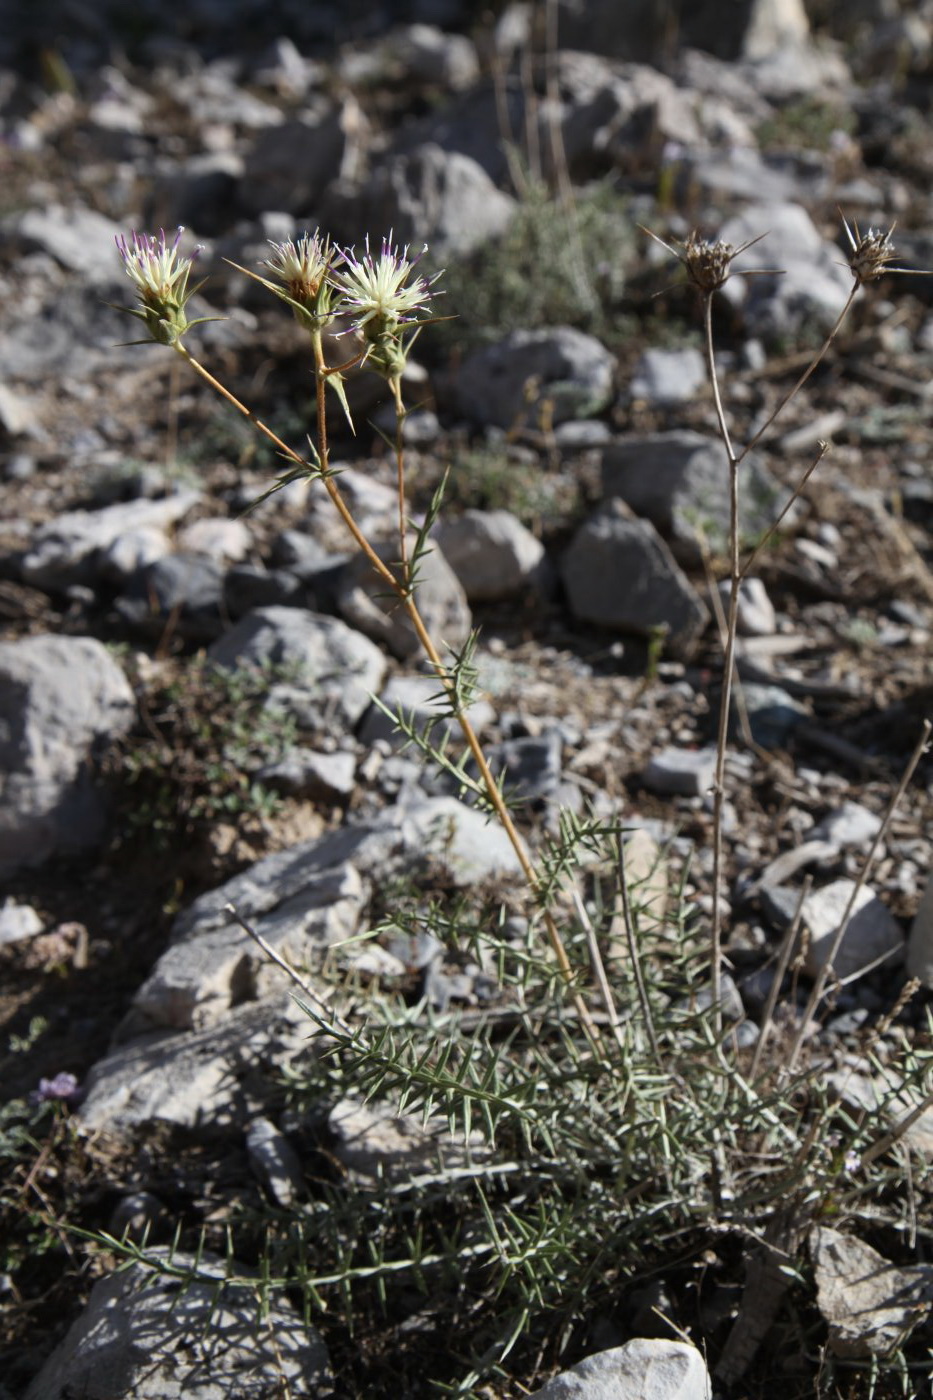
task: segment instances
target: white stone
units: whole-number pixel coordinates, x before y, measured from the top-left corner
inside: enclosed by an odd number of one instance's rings
[[[528,1400],[711,1400],[712,1390],[710,1378],[701,1353],[694,1347],[683,1342],[651,1338],[636,1338],[622,1346],[594,1354],[555,1377],[531,1396]]]
[[[179,551],[203,555],[219,562],[238,562],[247,556],[251,546],[251,532],[243,520],[217,517],[198,520],[184,527],[179,533],[176,543]]]
[[[829,1348],[840,1357],[863,1357],[886,1354],[929,1315],[933,1291],[933,1266],[927,1265],[899,1268],[871,1247],[855,1237],[825,1226],[818,1226],[810,1234],[810,1246],[818,1292],[818,1306],[829,1326]]]
[[[461,516],[439,523],[434,532],[434,537],[464,588],[469,602],[494,601],[515,595],[533,580],[545,554],[544,545],[508,510],[467,510]]]
[[[99,1280],[92,1290],[89,1302],[26,1392],[25,1400],[63,1400],[78,1395],[109,1400],[232,1400],[267,1400],[274,1391],[304,1400],[333,1392],[328,1352],[319,1335],[277,1294],[270,1300],[268,1313],[261,1309],[258,1288],[223,1286],[228,1263],[206,1252],[194,1257],[162,1248],[149,1251],[157,1261],[197,1271],[198,1280],[185,1284],[178,1277],[137,1264]],[[234,1264],[236,1274],[246,1270]]]
[[[54,851],[77,850],[93,845],[102,833],[106,809],[92,778],[92,752],[129,729],[137,712],[134,694],[121,668],[102,644],[91,638],[36,636],[0,644],[0,873],[39,863]]]
[[[30,905],[17,903],[9,897],[0,909],[0,946],[31,937],[42,932],[43,922],[37,911]]]
[[[714,784],[716,752],[712,747],[693,751],[669,746],[653,757],[644,771],[643,780],[651,790],[660,793],[693,796],[705,796]]]
[[[858,893],[849,922],[834,961],[833,971],[838,978],[847,979],[870,968],[882,959],[889,965],[902,953],[905,937],[898,922],[872,890],[863,886]],[[840,879],[809,894],[803,902],[802,921],[810,933],[805,958],[805,968],[809,975],[816,976],[827,962],[830,949],[856,883],[849,879]]]

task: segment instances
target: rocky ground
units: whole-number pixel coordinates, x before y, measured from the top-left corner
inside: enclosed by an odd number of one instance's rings
[[[268,1345],[231,1306],[236,1345],[181,1392],[171,1374],[179,1346],[158,1288],[140,1298],[60,1223],[191,1248],[199,1232],[222,1254],[227,1226],[255,1263],[263,1210],[286,1211],[327,1183],[421,1169],[442,1150],[416,1120],[388,1118],[348,1092],[308,1113],[281,1077],[308,1063],[308,1021],[226,908],[227,902],[282,954],[351,991],[358,1012],[374,984],[439,1010],[503,1011],[495,970],[434,939],[390,927],[398,891],[512,889],[515,861],[507,842],[399,739],[372,699],[431,714],[417,646],[361,567],[318,485],[296,480],[257,505],[281,464],[240,418],[162,346],[124,346],[139,327],[115,309],[133,297],[112,242],[121,230],[184,227],[204,277],[190,349],[288,441],[301,445],[313,411],[306,342],[281,307],[230,263],[257,268],[275,241],[321,226],[343,243],[393,233],[444,272],[443,320],[423,330],[405,381],[411,514],[420,520],[448,467],[447,500],[419,588],[428,623],[454,648],[478,627],[476,725],[521,801],[521,824],[533,844],[556,830],[561,809],[620,820],[639,835],[642,869],[663,868],[662,915],[702,929],[711,909],[712,752],[721,665],[717,621],[728,505],[697,300],[646,225],[677,248],[694,227],[738,246],[764,232],[715,307],[720,376],[735,442],[753,437],[804,370],[851,288],[842,224],[891,229],[899,268],[929,269],[931,8],[873,0],[854,6],[754,3],[723,21],[718,7],[641,6],[501,5],[481,17],[457,0],[262,9],[190,0],[185,18],[114,4],[62,6],[58,30],[21,17],[0,41],[0,752],[0,861],[8,901],[0,911],[0,1212],[0,1395],[424,1395],[467,1374],[467,1356],[402,1293],[388,1320],[306,1334],[288,1297],[275,1302]],[[744,700],[728,764],[726,893],[734,1036],[752,1052],[779,944],[811,875],[802,917],[810,938],[784,999],[800,1010],[933,701],[933,493],[928,464],[933,281],[892,272],[862,292],[821,366],[743,466],[743,522],[749,547],[770,526],[820,448],[830,448],[760,559],[743,599],[739,664]],[[912,1135],[912,1231],[846,1218],[809,1241],[820,1306],[779,1333],[795,1356],[744,1371],[723,1360],[743,1264],[711,1236],[696,1250],[716,1287],[666,1279],[681,1341],[657,1339],[634,1309],[585,1321],[565,1354],[544,1344],[487,1394],[517,1395],[585,1355],[633,1345],[627,1395],[704,1394],[707,1362],[723,1395],[813,1392],[820,1356],[882,1356],[910,1330],[890,1309],[899,1289],[910,1294],[914,1394],[928,1384],[930,1111]],[[817,1042],[864,1116],[898,1045],[928,1049],[933,905],[920,903],[933,865],[933,764],[926,754],[888,825],[845,940]],[[347,381],[357,432],[330,425],[340,484],[371,539],[392,539],[396,509],[391,406],[379,378],[362,371]],[[102,1310],[121,1308],[157,1365],[106,1382],[89,1340]],[[637,1389],[663,1352],[683,1389]],[[869,1394],[865,1369],[842,1373],[825,1394]],[[881,1274],[883,1296],[854,1297],[853,1278]]]

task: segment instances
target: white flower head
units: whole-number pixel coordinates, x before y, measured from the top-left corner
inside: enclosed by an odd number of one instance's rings
[[[179,225],[173,241],[169,242],[163,229],[158,236],[133,231],[130,236],[120,235],[115,241],[126,272],[137,288],[139,307],[131,313],[145,322],[153,338],[164,344],[173,344],[193,322],[188,322],[185,312],[185,305],[196,289],[188,290],[188,279],[195,259],[201,250],[200,245],[189,255],[179,255],[178,249],[184,229]]]
[[[269,240],[274,254],[264,263],[275,279],[281,283],[291,300],[310,310],[318,307],[327,276],[334,259],[334,251],[328,238],[323,238],[317,230],[314,234],[305,233],[297,240],[288,240],[280,244]]]
[[[199,245],[189,256],[179,256],[178,250],[184,227],[179,225],[172,243],[168,242],[164,230],[160,230],[159,236],[132,232],[129,241],[125,235],[118,236],[115,241],[126,271],[136,285],[142,299],[148,302],[171,299],[178,302],[184,295],[193,261],[201,250]]]
[[[418,323],[435,293],[431,290],[440,273],[431,278],[413,275],[415,265],[427,250],[427,244],[415,258],[409,258],[409,244],[401,249],[393,245],[391,232],[383,241],[378,256],[372,254],[367,236],[364,253],[358,257],[353,249],[342,250],[343,267],[331,275],[331,283],[344,302],[340,309],[351,316],[353,326],[371,341],[394,335],[402,325]]]

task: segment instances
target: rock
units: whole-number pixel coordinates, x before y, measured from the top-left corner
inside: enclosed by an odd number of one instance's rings
[[[144,630],[162,634],[170,623],[185,635],[207,640],[217,637],[223,629],[223,569],[217,562],[199,555],[175,553],[165,555],[146,565],[128,580],[123,596],[117,600],[117,610],[125,621]]]
[[[288,1062],[307,1054],[310,1023],[289,995],[280,994],[269,1000],[243,1004],[228,1011],[221,1024],[209,1025],[199,1031],[151,1031],[113,1049],[91,1069],[77,1118],[89,1131],[127,1134],[139,1126],[161,1122],[214,1133],[222,1127],[246,1123],[255,1108],[252,1098],[257,1078],[270,1085]]]
[[[184,526],[179,532],[175,542],[178,551],[206,557],[217,563],[237,563],[247,555],[251,546],[251,536],[249,528],[243,520],[219,517],[201,519]]]
[[[339,108],[306,113],[263,130],[246,154],[244,174],[239,190],[239,201],[245,213],[255,216],[270,208],[298,215],[306,214],[319,200],[321,191],[337,177],[347,178],[355,174],[367,120],[355,98],[347,94]]]
[[[457,379],[457,395],[462,411],[474,422],[511,431],[523,426],[540,430],[544,418],[550,426],[571,418],[584,418],[597,415],[611,402],[616,360],[596,338],[567,326],[533,330],[515,330],[495,344],[474,352],[464,363]]]
[[[384,1179],[390,1182],[408,1181],[412,1175],[449,1171],[466,1165],[484,1155],[484,1140],[478,1132],[471,1135],[469,1144],[447,1130],[445,1120],[435,1117],[423,1122],[420,1115],[400,1114],[388,1103],[365,1103],[360,1099],[348,1097],[340,1101],[329,1114],[328,1126],[334,1138],[333,1153],[358,1180],[373,1184]]]
[[[35,532],[21,566],[23,580],[33,586],[53,591],[63,591],[73,584],[94,584],[101,558],[114,548],[119,538],[145,530],[165,531],[184,516],[200,499],[200,492],[186,491],[156,501],[138,500],[112,505],[98,511],[72,511],[55,517]]]
[[[5,385],[0,384],[0,429],[10,437],[29,435],[34,436],[38,427],[38,420],[31,400],[15,392]]]
[[[121,227],[94,210],[81,206],[65,207],[56,203],[40,208],[32,208],[3,222],[4,230],[11,233],[25,248],[38,248],[48,253],[62,266],[94,287],[101,287],[117,283],[121,277],[119,260],[115,247],[115,239],[122,232]]]
[[[246,665],[289,668],[295,671],[295,679],[271,685],[268,705],[296,714],[308,727],[329,725],[337,716],[346,727],[357,723],[382,681],[387,664],[381,652],[368,640],[339,621],[297,608],[278,606],[261,608],[249,613],[208,649],[208,657],[218,665],[234,668]]]
[[[841,807],[829,813],[811,829],[810,836],[814,839],[828,841],[839,847],[862,847],[867,849],[881,828],[881,818],[858,802],[846,801]]]
[[[778,51],[787,48],[800,48],[806,45],[810,37],[810,26],[802,0],[753,0],[750,11],[747,28],[742,41],[742,54],[745,59],[756,62],[766,59]]]
[[[131,728],[136,712],[135,698],[125,675],[102,644],[90,638],[37,636],[0,644],[0,872],[9,873],[26,865],[38,864],[51,854],[93,847],[104,830],[105,805],[91,778],[95,753]]]
[[[628,518],[622,511],[611,506],[595,515],[579,529],[563,559],[562,571],[570,608],[576,618],[608,628],[649,636],[658,631],[666,633],[665,650],[675,657],[687,659],[697,644],[709,617],[705,606],[650,522]]]
[[[729,473],[722,443],[687,430],[625,438],[611,443],[602,455],[602,484],[605,498],[621,498],[635,513],[650,520],[670,541],[675,554],[689,566],[702,563],[703,553],[727,555],[729,519]],[[745,460],[740,469],[740,528],[743,544],[752,542],[775,521],[787,498],[787,492],[771,477],[757,457]]]
[[[397,715],[400,709],[406,717],[411,717],[419,731],[431,726],[434,744],[446,739],[456,742],[462,741],[462,732],[457,721],[449,716],[439,717],[445,702],[438,698],[442,689],[441,683],[435,675],[397,675],[390,680],[379,696],[379,705],[375,705],[367,712],[360,730],[360,741],[370,746],[382,739],[400,745],[406,740],[391,716]],[[468,707],[468,718],[479,734],[495,720],[495,711],[488,701],[479,697]]]
[[[172,939],[183,939],[229,926],[228,902],[250,921],[273,910],[294,897],[322,874],[349,862],[366,881],[382,881],[398,873],[421,874],[428,863],[442,866],[448,879],[459,887],[516,874],[520,868],[507,837],[480,813],[449,797],[426,798],[419,796],[407,804],[387,808],[366,822],[350,823],[311,840],[268,856],[220,887],[201,896],[177,919]]]
[[[137,1191],[122,1197],[112,1212],[107,1227],[110,1234],[119,1239],[126,1238],[140,1243],[144,1241],[151,1243],[155,1234],[168,1224],[169,1217],[164,1204],[149,1191]]]
[[[0,947],[29,938],[42,932],[44,925],[40,915],[31,905],[19,903],[8,897],[0,909]]]
[[[740,582],[737,615],[737,628],[739,636],[754,636],[773,635],[776,629],[776,617],[774,608],[761,579],[755,578],[746,578]],[[718,585],[724,613],[728,613],[731,588],[730,580],[724,580]]]
[[[541,582],[544,545],[508,510],[467,510],[460,516],[438,524],[433,535],[463,587],[470,603],[502,600]]]
[[[888,909],[869,888],[863,886],[856,900],[853,912],[834,962],[833,970],[837,978],[845,980],[867,970],[880,959],[890,963],[900,955],[904,946],[904,936],[900,926]],[[802,921],[810,934],[805,960],[805,970],[814,977],[824,966],[855,884],[851,879],[840,879],[821,889],[814,890],[804,899]]]
[[[797,203],[775,202],[767,204],[755,203],[727,221],[720,230],[720,238],[736,247],[764,233],[767,237],[734,260],[733,270],[764,267],[777,269],[774,275],[732,276],[723,287],[723,294],[742,315],[747,333],[772,341],[798,338],[807,327],[822,334],[831,328],[844,304],[852,283],[851,273],[841,261],[839,248],[820,234],[806,210]]]
[[[445,32],[433,24],[415,23],[393,32],[389,40],[393,58],[402,65],[409,80],[440,87],[445,94],[469,88],[479,76],[479,63],[475,45],[466,35]]]
[[[856,1059],[847,1063],[844,1069],[826,1075],[826,1083],[845,1103],[862,1112],[875,1123],[880,1115],[884,1121],[879,1127],[877,1136],[882,1137],[888,1128],[898,1129],[898,1141],[911,1149],[927,1163],[933,1163],[933,1106],[919,1099],[916,1086],[910,1087],[894,1069],[886,1067],[874,1072],[877,1067],[867,1060]],[[902,1126],[910,1118],[909,1126]]]
[[[811,717],[806,706],[795,699],[779,686],[743,681],[740,691],[733,690],[730,719],[730,736],[735,740],[743,731],[740,715],[742,706],[746,715],[753,742],[765,749],[778,749],[786,746],[796,728]]]
[[[388,595],[388,585],[375,571],[367,558],[361,553],[342,569],[336,591],[336,607],[346,621],[363,633],[383,643],[400,659],[406,660],[422,655],[421,643],[407,614],[396,597]],[[467,641],[472,627],[472,617],[464,590],[440,550],[434,547],[418,561],[415,598],[428,634],[443,655],[459,651]],[[375,551],[383,561],[396,561],[399,551],[398,540],[374,541]]]
[[[643,353],[637,364],[629,389],[632,398],[644,400],[657,406],[666,407],[681,404],[693,398],[706,383],[707,375],[705,360],[701,352],[693,347],[681,350],[651,349]]]
[[[152,186],[150,219],[152,226],[174,227],[180,225],[197,230],[198,234],[213,238],[225,232],[235,212],[236,198],[245,171],[244,160],[233,151],[200,152],[182,160],[161,160],[156,167]]]
[[[171,543],[165,532],[156,526],[141,526],[121,533],[97,556],[96,563],[97,572],[104,581],[125,587],[133,577],[171,552]]]
[[[283,760],[259,770],[256,775],[258,781],[278,791],[311,799],[343,803],[349,799],[355,789],[356,758],[352,752],[344,751],[325,753],[300,747],[291,749]]]
[[[556,1376],[530,1396],[528,1400],[711,1400],[712,1390],[710,1378],[701,1354],[696,1348],[683,1342],[657,1338],[636,1338],[621,1346],[597,1353]]]
[[[287,976],[255,943],[229,914],[224,924],[202,930],[195,927],[188,936],[177,938],[159,958],[153,970],[134,996],[127,1028],[134,1033],[156,1027],[199,1029],[221,1020],[234,1005],[262,998],[288,986]],[[357,932],[366,892],[356,867],[346,862],[308,875],[299,892],[251,921],[256,932],[287,962],[300,968],[317,965],[330,945],[350,938]]]
[[[247,1131],[246,1138],[247,1153],[252,1171],[281,1207],[290,1208],[304,1192],[304,1178],[299,1157],[289,1141],[267,1118],[261,1117],[253,1120]]]
[[[913,1328],[928,1316],[933,1302],[933,1266],[923,1265],[899,1268],[863,1241],[826,1226],[817,1226],[810,1232],[810,1248],[818,1291],[818,1306],[829,1326],[829,1348],[835,1355],[845,1357],[883,1356],[902,1343]]]
[[[252,610],[268,606],[295,606],[310,601],[298,577],[285,569],[267,569],[251,564],[238,564],[226,571],[223,581],[223,603],[232,620],[237,620]]]
[[[516,738],[494,746],[487,754],[495,776],[504,775],[504,791],[508,799],[518,802],[536,802],[555,799],[561,788],[562,743],[559,729],[551,728],[540,735]]]
[[[358,187],[331,192],[325,208],[328,226],[355,231],[368,230],[374,243],[390,228],[400,243],[427,244],[433,260],[467,256],[484,243],[503,234],[517,211],[517,200],[497,188],[481,165],[469,156],[429,142],[411,151],[384,157]]]
[[[703,146],[703,134],[698,118],[701,109],[693,93],[677,85],[656,67],[632,63],[613,63],[602,55],[606,52],[599,41],[590,52],[561,51],[555,55],[554,65],[561,100],[560,115],[564,160],[572,178],[581,183],[615,170],[631,177],[657,165],[659,151],[666,141],[678,141],[687,146]],[[547,154],[546,119],[542,124],[542,149]]]
[[[27,1391],[25,1400],[63,1400],[76,1395],[124,1400],[228,1400],[235,1393],[239,1400],[266,1400],[272,1387],[284,1386],[294,1399],[316,1400],[333,1385],[328,1355],[322,1340],[278,1294],[267,1299],[268,1312],[260,1309],[259,1279],[255,1286],[227,1284],[228,1262],[206,1252],[193,1256],[162,1248],[150,1253],[175,1269],[190,1269],[198,1280],[188,1282],[137,1263],[101,1279],[94,1285],[87,1305]],[[249,1272],[234,1264],[234,1271],[241,1276]]]
[[[933,878],[930,878],[912,923],[908,940],[906,961],[909,976],[918,978],[926,988],[933,988]]]
[[[645,785],[655,792],[693,796],[706,796],[713,786],[716,760],[716,752],[714,748],[691,750],[669,747],[652,757],[644,771],[643,778]]]

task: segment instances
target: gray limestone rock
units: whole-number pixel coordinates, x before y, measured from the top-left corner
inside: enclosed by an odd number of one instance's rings
[[[396,657],[406,660],[422,654],[421,643],[407,614],[396,597],[388,593],[388,585],[376,572],[365,555],[358,554],[342,571],[336,587],[337,610],[350,625],[388,647]],[[468,639],[472,625],[472,616],[463,587],[440,550],[434,546],[418,561],[415,595],[418,607],[428,632],[442,653],[459,651]],[[399,547],[396,541],[376,542],[374,548],[383,561],[390,563],[398,558]]]
[[[668,747],[652,757],[644,771],[643,778],[645,785],[653,791],[665,794],[677,794],[691,796],[705,796],[713,786],[715,772],[716,752],[713,747],[696,750]]]
[[[253,1172],[280,1205],[286,1208],[290,1207],[304,1191],[304,1180],[299,1157],[289,1141],[269,1119],[261,1117],[253,1120],[247,1131],[246,1138],[247,1153]]]
[[[347,727],[355,724],[368,706],[371,694],[379,689],[386,667],[385,657],[372,642],[337,619],[290,607],[274,606],[252,610],[208,649],[208,658],[220,665],[232,668],[248,665],[281,667],[295,671],[295,678],[272,686],[268,704],[296,714],[306,726],[331,723],[336,717]]]
[[[890,964],[901,956],[904,948],[904,935],[899,923],[872,890],[862,886],[833,965],[837,978],[848,979],[873,966],[880,960]],[[827,961],[832,943],[854,888],[854,882],[849,879],[839,879],[820,889],[813,890],[804,900],[802,920],[810,934],[805,961],[806,971],[815,976]]]
[[[467,155],[428,142],[410,151],[384,157],[359,186],[333,191],[328,198],[329,224],[369,230],[375,247],[378,233],[392,229],[397,240],[419,248],[426,241],[433,259],[467,256],[482,244],[504,233],[518,208],[516,198],[498,189],[481,165]]]
[[[290,120],[268,127],[259,133],[245,158],[244,174],[238,190],[239,203],[247,213],[255,215],[271,209],[299,215],[320,198],[320,192],[331,180],[354,173],[359,158],[360,144],[366,130],[366,119],[354,97],[347,95],[338,108],[306,111]]]
[[[305,1326],[290,1306],[278,1296],[265,1314],[258,1286],[224,1284],[228,1263],[205,1252],[196,1257],[161,1249],[150,1252],[174,1270],[161,1274],[138,1263],[96,1282],[87,1305],[27,1391],[25,1400],[62,1400],[79,1395],[91,1400],[232,1400],[264,1400],[280,1388],[296,1400],[310,1400],[332,1394],[329,1358],[321,1336]],[[173,1272],[189,1268],[197,1279],[185,1283]]]
[[[475,423],[510,430],[520,426],[539,427],[544,414],[549,424],[558,424],[567,419],[593,417],[609,404],[614,386],[616,359],[597,339],[574,328],[564,326],[537,330],[515,330],[494,345],[476,351],[462,364],[457,383],[457,394],[462,411]]]
[[[673,550],[683,562],[693,565],[702,561],[702,545],[711,554],[726,552],[729,517],[729,474],[724,448],[720,442],[688,430],[629,437],[613,442],[602,452],[602,481],[605,498],[621,498],[635,513],[648,519],[669,539]],[[740,529],[745,543],[754,540],[776,519],[788,495],[753,456],[740,466],[741,514]]]
[[[200,500],[200,492],[185,491],[157,500],[139,499],[106,507],[97,511],[72,511],[54,517],[35,532],[21,566],[23,580],[33,586],[53,591],[62,590],[73,584],[93,584],[102,561],[128,536],[137,539],[139,530],[158,531],[162,536]],[[166,539],[164,553],[169,547]]]
[[[704,357],[698,349],[692,347],[679,350],[649,349],[639,358],[629,389],[631,396],[661,407],[678,405],[691,400],[706,383],[707,373]]]
[[[37,864],[54,852],[74,851],[93,846],[103,833],[106,808],[93,782],[93,761],[97,751],[130,728],[136,713],[134,694],[123,672],[102,644],[90,638],[38,636],[0,644],[0,872],[9,873],[23,866]]]
[[[469,509],[459,516],[439,523],[433,535],[461,583],[470,602],[494,601],[513,596],[540,582],[545,551],[543,544],[510,512],[504,509],[487,511]]]
[[[529,1400],[711,1400],[712,1390],[710,1378],[701,1352],[687,1343],[659,1338],[637,1338],[621,1346],[597,1353],[556,1376],[531,1396]]]
[[[686,659],[692,653],[708,620],[708,610],[649,521],[632,519],[610,506],[594,516],[579,529],[563,559],[563,576],[571,610],[578,619],[623,632],[648,635],[660,628],[667,634],[666,647],[672,655]]]
[[[136,994],[123,1032],[162,1027],[196,1030],[222,1019],[235,1005],[256,1000],[288,986],[287,975],[267,957],[230,915],[222,925],[193,930],[170,945]],[[365,893],[362,881],[354,865],[343,863],[308,875],[300,891],[263,915],[253,916],[252,926],[277,953],[295,967],[305,967],[320,961],[326,948],[357,933]]]
[[[927,1265],[899,1268],[871,1247],[855,1237],[825,1226],[818,1226],[810,1234],[810,1248],[818,1291],[818,1305],[829,1326],[829,1347],[839,1357],[862,1357],[885,1354],[901,1342],[914,1327],[929,1315],[933,1294],[933,1267]]]
[[[142,1125],[163,1122],[197,1130],[246,1125],[251,1109],[243,1086],[264,1080],[271,1083],[284,1064],[308,1053],[311,1024],[289,995],[280,992],[271,999],[243,1004],[228,1011],[221,1024],[209,1025],[198,1031],[156,1030],[116,1046],[92,1068],[85,1083],[85,1095],[77,1114],[82,1124],[91,1131],[125,1134]]]
[[[773,275],[731,276],[722,291],[742,315],[748,333],[770,340],[798,336],[806,328],[827,332],[842,309],[853,281],[837,246],[823,237],[802,205],[791,202],[755,203],[722,225],[719,236],[736,248],[763,233],[767,236],[734,261],[735,272],[754,267],[780,270]]]
[[[406,740],[392,717],[401,711],[404,717],[412,718],[419,730],[431,725],[435,744],[445,737],[450,737],[456,742],[462,735],[457,721],[448,716],[440,717],[444,702],[439,698],[442,690],[441,682],[432,675],[397,675],[390,680],[379,696],[379,705],[373,705],[367,713],[360,729],[360,738],[363,743],[371,745],[381,739],[400,745]],[[469,706],[468,716],[475,730],[479,733],[491,723],[496,713],[488,701],[479,697]]]

